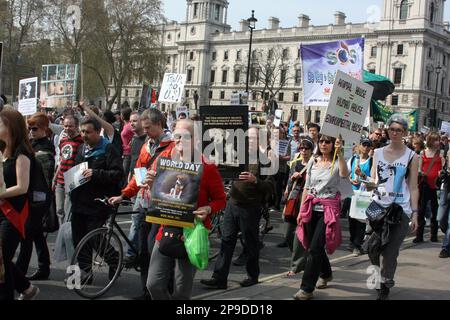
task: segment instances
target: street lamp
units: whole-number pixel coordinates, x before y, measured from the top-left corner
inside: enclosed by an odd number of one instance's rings
[[[437,124],[436,125],[437,115],[437,95],[439,80],[439,75],[442,69],[443,68],[439,65],[438,65],[435,70],[436,74],[436,83],[435,90],[434,103],[434,107],[432,121],[432,125],[433,129],[436,128]]]
[[[254,10],[252,10],[252,14],[250,18],[247,19],[248,25],[249,23],[248,27],[250,30],[250,37],[249,48],[248,61],[248,65],[246,79],[246,89],[247,95],[249,92],[249,85],[250,67],[252,51],[252,43],[253,31],[256,27],[256,22],[258,21],[254,16]]]

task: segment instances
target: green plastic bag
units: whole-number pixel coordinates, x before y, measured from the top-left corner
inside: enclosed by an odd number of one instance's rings
[[[183,232],[185,240],[184,241],[185,247],[190,261],[196,268],[200,270],[204,270],[208,266],[209,256],[209,246],[208,231],[202,222],[197,222],[196,220],[194,228],[184,228]]]

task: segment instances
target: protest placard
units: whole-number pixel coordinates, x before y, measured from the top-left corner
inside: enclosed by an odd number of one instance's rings
[[[280,125],[283,115],[284,111],[280,109],[276,109],[278,110],[275,110],[275,114],[274,123],[273,121],[274,126],[278,128]]]
[[[279,156],[286,156],[288,147],[289,145],[289,141],[287,140],[280,140],[278,141],[279,147]]]
[[[71,105],[75,100],[77,92],[78,70],[78,65],[68,64],[59,64],[55,65],[43,65],[42,68],[41,84],[40,89],[40,97],[41,107],[46,108],[64,108],[69,104]]]
[[[69,193],[80,186],[88,182],[89,180],[90,179],[83,177],[83,172],[88,169],[88,162],[85,162],[73,167],[64,173],[64,177],[65,193]]]
[[[163,82],[159,96],[158,102],[177,103],[181,102],[182,97],[184,88],[186,81],[186,75],[184,74],[166,73],[164,76]]]
[[[176,114],[177,120],[184,119],[190,118],[189,117],[189,110],[187,106],[180,106],[176,108]]]
[[[18,111],[24,116],[32,115],[37,112],[37,99],[38,77],[23,79],[19,81],[19,98]]]
[[[193,227],[195,216],[193,212],[196,210],[202,172],[203,170],[203,165],[178,161],[174,161],[169,158],[159,158],[157,164],[157,170],[158,174],[154,180],[151,192],[151,205],[147,213],[146,222],[181,227]]]
[[[430,128],[425,126],[423,126],[420,131],[422,133],[426,135],[427,134],[430,132]]]
[[[442,121],[441,126],[441,130],[439,131],[446,133],[448,134],[446,135],[450,135],[450,122],[444,121]]]
[[[349,143],[360,140],[365,120],[368,112],[373,91],[373,87],[346,74],[338,70],[335,80],[333,90],[321,130],[322,134],[337,138],[341,134],[343,140]]]
[[[267,113],[261,112],[249,112],[249,125],[263,126],[266,125],[267,119]]]

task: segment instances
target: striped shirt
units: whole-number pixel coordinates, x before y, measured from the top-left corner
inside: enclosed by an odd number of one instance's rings
[[[59,146],[60,154],[59,158],[60,160],[59,165],[59,169],[57,175],[57,184],[64,185],[64,173],[70,169],[75,165],[75,159],[78,152],[78,148],[83,144],[83,140],[80,134],[79,136],[72,138],[66,136],[60,140]]]

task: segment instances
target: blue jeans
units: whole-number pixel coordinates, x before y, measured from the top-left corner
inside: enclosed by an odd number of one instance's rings
[[[128,236],[128,238],[133,245],[136,249],[137,250],[139,250],[139,229],[141,225],[145,218],[145,211],[142,210],[142,212],[134,214],[131,215],[132,220],[132,224],[131,224]],[[136,253],[128,246],[127,252],[126,253],[126,257],[131,257],[136,255],[138,253]]]
[[[446,231],[445,234],[444,239],[442,247],[442,249],[444,249],[449,252],[450,252],[450,213],[448,218],[449,226]]]

